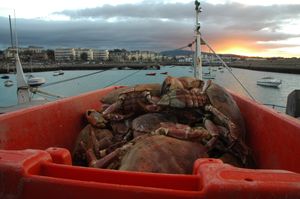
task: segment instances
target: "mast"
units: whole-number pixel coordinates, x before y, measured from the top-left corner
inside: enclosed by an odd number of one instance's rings
[[[11,39],[10,37],[11,41],[11,47],[14,48],[13,41],[12,29],[11,22],[11,17],[9,14],[9,19],[10,31],[10,35]]]
[[[195,32],[196,38],[195,52],[194,59],[194,74],[195,78],[202,80],[202,67],[201,50],[201,36],[200,29],[199,16],[201,11],[200,2],[197,0],[195,0],[195,4],[196,18]]]
[[[14,48],[15,52],[15,56],[16,72],[17,90],[18,105],[19,104],[27,103],[31,101],[29,87],[25,78],[25,77],[21,63],[19,58],[18,51],[18,45],[16,29],[16,17],[14,12],[15,24],[15,30],[14,34],[15,38],[15,46],[11,46]],[[12,36],[11,19],[10,21],[9,19],[10,24],[10,28],[11,34]],[[8,18],[10,19],[10,17]],[[12,39],[11,40],[12,42]]]

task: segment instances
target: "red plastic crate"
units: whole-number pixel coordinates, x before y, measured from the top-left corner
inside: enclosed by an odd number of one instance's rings
[[[0,115],[0,166],[0,198],[128,198],[253,198],[300,198],[300,122],[288,116],[278,114],[267,108],[240,96],[234,95],[246,122],[248,144],[253,150],[259,169],[243,169],[224,164],[218,159],[200,159],[195,162],[193,175],[156,174],[98,169],[72,166],[70,152],[74,146],[75,141],[78,134],[85,124],[83,116],[86,109],[93,108],[98,109],[101,105],[99,99],[116,87],[112,87],[65,99],[27,109]]]

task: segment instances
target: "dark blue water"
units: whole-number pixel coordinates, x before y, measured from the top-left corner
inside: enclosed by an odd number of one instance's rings
[[[167,66],[160,69],[162,70],[118,70],[116,69],[81,78],[75,79],[61,83],[42,87],[44,91],[67,97],[94,90],[112,85],[132,85],[142,83],[162,82],[167,75],[159,74],[162,72],[168,72],[168,75],[179,77],[180,76],[193,76],[192,68],[188,67],[178,67]],[[264,104],[273,104],[282,106],[286,106],[287,95],[295,89],[300,89],[300,75],[289,74],[268,72],[256,71],[241,69],[233,69],[233,72],[257,101]],[[5,88],[3,79],[0,79],[0,107],[15,105],[17,102],[15,75],[10,73],[10,79],[14,81],[14,86]],[[218,70],[212,72],[217,76],[213,81],[233,91],[243,95],[248,96],[244,90],[225,68],[223,74]],[[45,77],[47,84],[49,84],[88,74],[95,72],[90,70],[84,70],[82,71],[65,71],[64,75],[58,76],[53,76],[53,72],[47,72],[31,73],[36,77]],[[283,81],[279,88],[263,87],[255,84],[257,80],[265,76],[271,76],[282,80]],[[156,76],[147,76],[146,73],[150,73],[152,72],[156,72]],[[284,111],[284,109],[277,108],[280,111]],[[49,98],[49,100],[54,100],[54,98]]]

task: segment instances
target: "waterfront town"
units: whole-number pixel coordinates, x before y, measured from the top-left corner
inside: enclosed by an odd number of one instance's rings
[[[18,49],[19,54],[23,67],[25,71],[45,71],[62,69],[67,70],[103,69],[109,67],[128,68],[141,68],[168,65],[174,65],[191,66],[193,61],[194,51],[179,50],[175,50],[160,52],[135,50],[131,51],[124,49],[117,49],[111,50],[103,49],[81,48],[66,48],[46,49],[42,47],[33,46],[29,46]],[[230,66],[257,70],[276,71],[291,73],[300,73],[300,58],[286,58],[274,57],[270,58],[256,57],[251,57],[229,54],[219,54],[223,61]],[[0,51],[0,73],[5,73],[14,72],[15,68],[14,59],[15,48],[10,47]],[[202,65],[218,66],[222,65],[221,61],[212,53],[208,53],[202,52]]]

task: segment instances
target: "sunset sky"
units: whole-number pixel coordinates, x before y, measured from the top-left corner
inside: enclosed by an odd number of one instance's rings
[[[105,49],[124,48],[130,50],[148,50],[159,51],[175,49],[186,45],[194,40],[194,23],[195,19],[194,6],[194,1],[182,0],[87,0],[54,0],[50,1],[38,0],[28,0],[24,1],[14,0],[0,2],[0,49],[4,49],[10,46],[8,15],[13,15],[15,9],[17,17],[17,29],[19,45],[24,46],[33,45],[47,48],[68,47],[83,47]],[[202,35],[213,48],[219,53],[228,53],[252,56],[263,56],[300,57],[300,0],[201,0],[202,11],[200,18]]]

